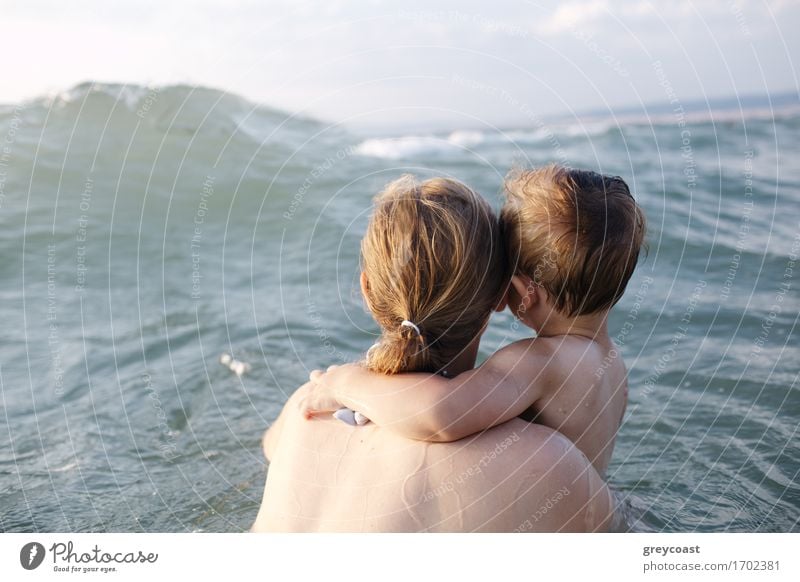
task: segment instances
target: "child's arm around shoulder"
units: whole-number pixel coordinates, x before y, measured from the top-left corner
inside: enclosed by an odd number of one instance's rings
[[[265,432],[262,438],[262,450],[267,461],[271,462],[280,441],[287,415],[289,415],[296,411],[302,401],[310,394],[312,387],[311,383],[306,383],[295,391],[289,398],[280,413],[276,419]]]
[[[463,373],[451,380],[432,374],[413,373],[388,376],[372,372],[358,365],[334,366],[326,373],[312,373],[313,388],[301,406],[309,417],[319,411],[329,411],[344,406],[357,410],[379,425],[395,431],[408,438],[441,442],[453,441],[487,429],[518,416],[543,396],[544,378],[543,369],[548,357],[535,344],[535,340],[522,340],[503,348],[491,356],[480,367]]]

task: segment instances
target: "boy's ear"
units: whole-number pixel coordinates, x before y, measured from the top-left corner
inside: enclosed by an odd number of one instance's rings
[[[525,275],[514,275],[511,281],[511,285],[516,293],[520,298],[520,306],[515,306],[515,308],[522,307],[525,312],[538,302],[538,296],[536,292],[536,287],[531,278]]]

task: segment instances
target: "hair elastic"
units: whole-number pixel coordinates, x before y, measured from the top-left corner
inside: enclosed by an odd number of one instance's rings
[[[402,327],[408,327],[414,330],[418,336],[422,335],[420,330],[418,326],[412,322],[408,320],[403,320],[400,325]]]

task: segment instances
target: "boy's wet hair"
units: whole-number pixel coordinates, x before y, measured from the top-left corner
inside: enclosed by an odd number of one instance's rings
[[[550,164],[539,170],[513,170],[505,180],[506,201],[501,213],[501,221],[513,271],[528,276],[547,291],[557,310],[568,316],[586,315],[609,309],[621,298],[637,263],[646,228],[646,218],[622,178]]]

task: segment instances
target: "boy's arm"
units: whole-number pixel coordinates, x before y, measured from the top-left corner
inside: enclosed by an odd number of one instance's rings
[[[310,383],[306,383],[295,391],[290,397],[276,420],[271,424],[262,437],[262,450],[268,462],[272,461],[277,446],[280,440],[286,416],[292,412],[304,398],[306,398],[310,392],[311,387]]]
[[[530,340],[523,340],[499,350],[480,367],[463,373],[451,380],[431,374],[402,374],[390,376],[374,373],[358,365],[334,366],[325,374],[312,374],[313,387],[301,407],[308,417],[319,411],[331,411],[343,406],[357,410],[377,424],[392,429],[406,437],[422,440],[446,442],[456,440],[492,427],[519,415],[541,398],[542,386],[541,368]]]

